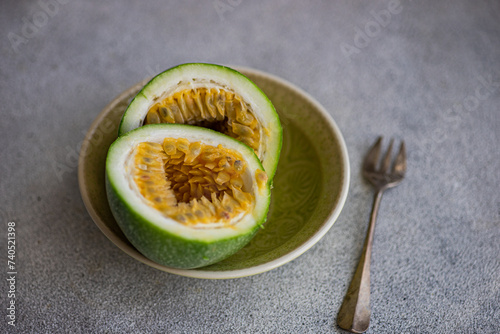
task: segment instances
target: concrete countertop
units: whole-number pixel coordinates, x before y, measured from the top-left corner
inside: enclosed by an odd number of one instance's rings
[[[372,262],[372,315],[369,333],[500,333],[500,3],[496,1],[373,1],[369,3],[346,1],[240,1],[230,0],[166,2],[80,1],[65,0],[11,1],[0,4],[0,139],[0,200],[2,269],[0,333],[342,333],[336,325],[336,316],[359,257],[366,230],[373,189],[362,180],[359,170],[364,153],[379,134],[407,141],[408,179],[384,196],[375,235]],[[94,224],[81,201],[77,180],[78,146],[91,123],[105,105],[126,88],[166,68],[185,62],[206,62],[247,66],[280,76],[309,92],[330,112],[344,134],[352,168],[350,192],[341,215],[327,235],[308,252],[282,267],[252,277],[218,281],[185,278],[155,270],[129,257],[107,239]],[[7,243],[9,222],[14,222],[16,243],[15,326],[9,325],[9,276]]]

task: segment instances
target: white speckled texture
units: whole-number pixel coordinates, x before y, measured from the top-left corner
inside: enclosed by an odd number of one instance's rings
[[[369,333],[500,333],[500,59],[500,5],[498,1],[403,1],[380,26],[372,14],[390,8],[389,2],[318,1],[310,4],[299,1],[187,1],[179,2],[149,1],[130,4],[120,1],[74,1],[23,1],[3,1],[0,10],[0,139],[0,176],[1,258],[6,261],[7,221],[17,222],[17,327],[6,324],[7,284],[0,285],[1,305],[0,332],[22,333],[338,333],[335,319],[362,247],[372,197],[371,188],[360,178],[359,167],[364,154],[379,133],[406,140],[409,155],[407,180],[384,196],[375,235],[372,262],[372,320]],[[81,200],[77,182],[76,159],[85,131],[102,108],[124,89],[165,68],[192,61],[240,65],[270,72],[302,87],[327,108],[342,130],[349,150],[352,169],[350,193],[343,212],[329,233],[308,252],[285,266],[257,276],[232,280],[215,281],[191,279],[164,273],[137,262],[108,241],[91,220]],[[14,50],[9,39],[13,33],[26,40]],[[40,27],[31,32],[24,26],[35,17]],[[51,2],[50,15],[43,14],[43,4]],[[355,36],[367,27],[371,36]],[[57,173],[53,162],[67,167]],[[216,8],[226,3],[227,12],[218,12]],[[4,264],[0,280],[8,278]]]

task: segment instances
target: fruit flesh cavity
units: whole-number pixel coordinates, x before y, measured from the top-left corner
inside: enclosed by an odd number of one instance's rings
[[[181,82],[179,85],[180,89],[155,103],[149,109],[143,124],[172,123],[189,124],[207,127],[230,136],[246,144],[252,148],[258,156],[261,151],[261,135],[262,127],[260,123],[254,115],[249,104],[244,101],[241,97],[228,89],[211,82],[212,88],[200,87],[197,88],[192,86],[187,87]]]
[[[154,207],[164,215],[182,224],[200,227],[207,224],[219,223],[225,226],[237,223],[238,218],[248,213],[253,209],[255,200],[251,190],[251,184],[245,184],[247,163],[237,151],[225,148],[220,143],[217,147],[197,142],[191,142],[183,138],[165,138],[162,144],[154,142],[142,142],[137,145],[131,155],[129,163],[133,185],[150,207]],[[261,170],[257,170],[254,175],[259,189],[267,184],[267,174]]]

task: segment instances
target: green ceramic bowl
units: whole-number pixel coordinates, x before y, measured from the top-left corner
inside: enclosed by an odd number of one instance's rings
[[[309,95],[295,86],[277,77],[248,68],[236,68],[257,84],[271,100],[279,114],[283,127],[283,146],[272,192],[272,200],[267,222],[250,243],[234,255],[218,263],[206,267],[190,270],[176,269],[157,264],[142,255],[129,243],[112,216],[106,196],[104,179],[105,159],[109,147],[116,138],[119,123],[122,115],[131,99],[147,81],[142,82],[122,93],[103,110],[90,127],[81,149],[79,164],[79,184],[82,197],[89,214],[100,229],[115,245],[134,258],[150,266],[171,273],[190,277],[212,279],[237,278],[265,272],[289,262],[305,252],[324,236],[338,217],[346,199],[349,185],[350,173],[347,150],[342,135],[334,121],[321,105]]]

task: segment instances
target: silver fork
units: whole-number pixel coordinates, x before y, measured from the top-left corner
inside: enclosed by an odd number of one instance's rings
[[[370,318],[370,265],[372,244],[375,224],[382,195],[385,190],[396,186],[403,180],[406,169],[406,153],[404,141],[402,142],[398,153],[391,169],[389,170],[391,162],[391,153],[393,144],[393,140],[391,140],[387,151],[378,169],[377,166],[381,150],[382,137],[379,137],[365,157],[363,165],[363,175],[375,188],[375,194],[369,224],[368,230],[363,249],[357,268],[338,314],[337,323],[342,328],[355,333],[363,333],[368,329]]]

